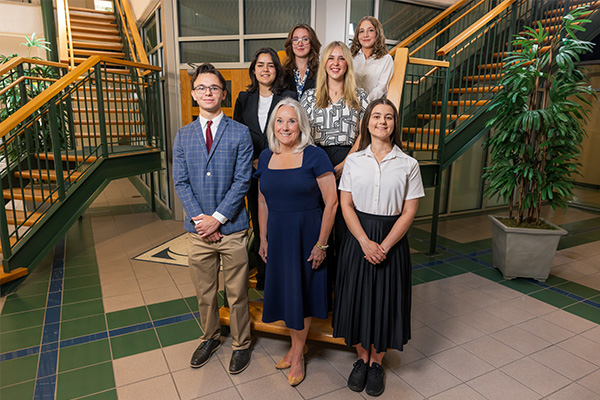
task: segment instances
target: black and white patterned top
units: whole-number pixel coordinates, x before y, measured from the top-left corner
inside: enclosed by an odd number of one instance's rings
[[[358,134],[358,125],[363,115],[368,104],[367,94],[363,89],[357,88],[357,95],[361,106],[361,110],[357,110],[348,106],[345,102],[343,98],[333,105],[330,101],[327,108],[316,108],[316,89],[312,88],[305,91],[301,99],[301,104],[305,110],[310,121],[311,128],[311,132],[316,144],[323,146],[343,145],[352,146]]]

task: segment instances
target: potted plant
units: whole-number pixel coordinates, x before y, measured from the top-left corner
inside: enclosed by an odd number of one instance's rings
[[[573,176],[577,171],[581,143],[584,133],[582,123],[588,112],[590,103],[586,96],[596,96],[584,74],[577,65],[581,54],[591,51],[594,43],[578,40],[575,31],[584,31],[586,8],[581,7],[564,16],[561,25],[548,45],[541,45],[548,42],[549,33],[540,24],[538,30],[529,27],[512,41],[513,48],[519,49],[508,53],[503,70],[504,75],[499,83],[503,88],[494,98],[490,109],[495,115],[487,124],[493,127],[493,133],[485,143],[490,152],[490,162],[483,175],[487,185],[484,192],[486,197],[498,196],[509,201],[509,214],[507,218],[490,216],[493,228],[493,265],[501,271],[505,278],[528,277],[543,281],[547,280],[560,237],[566,234],[565,230],[540,218],[542,203],[548,203],[554,208],[567,208],[567,202],[573,195]]]

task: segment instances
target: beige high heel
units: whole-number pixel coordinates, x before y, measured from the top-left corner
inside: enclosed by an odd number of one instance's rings
[[[298,377],[293,377],[288,375],[288,380],[289,384],[293,387],[296,386],[302,382],[305,378],[306,373],[306,369],[304,359],[304,357],[302,357],[303,371],[302,375]]]
[[[281,370],[286,369],[291,367],[291,364],[288,363],[283,360],[283,358],[276,364],[275,368]],[[306,355],[308,352],[308,348],[306,344],[305,344],[303,348],[303,355]]]

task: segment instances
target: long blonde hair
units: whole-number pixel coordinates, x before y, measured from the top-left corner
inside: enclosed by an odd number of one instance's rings
[[[361,25],[365,21],[369,21],[373,26],[375,30],[376,34],[376,38],[373,49],[373,54],[375,57],[375,59],[379,59],[383,57],[388,53],[387,48],[385,44],[385,37],[382,25],[379,20],[372,16],[365,16],[358,22],[357,27],[351,45],[351,53],[354,57],[362,47],[359,40],[359,32]]]
[[[350,50],[344,42],[334,41],[327,45],[323,51],[317,76],[316,89],[316,106],[319,108],[325,108],[329,105],[328,78],[326,67],[327,61],[334,49],[339,47],[347,64],[347,68],[344,77],[344,92],[342,97],[348,106],[357,110],[361,110],[361,105],[358,98],[352,57]]]

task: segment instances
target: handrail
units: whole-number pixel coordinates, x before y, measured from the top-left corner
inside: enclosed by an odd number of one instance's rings
[[[102,62],[107,62],[114,64],[149,70],[160,71],[161,67],[118,59],[106,56],[100,56],[96,55],[90,57],[56,82],[47,89],[27,103],[26,105],[22,107],[5,120],[0,123],[0,138],[2,138],[41,106],[49,101],[69,85],[73,83],[91,68]]]
[[[408,45],[418,38],[424,34],[445,18],[470,0],[460,0],[455,3],[449,7],[426,24],[402,41],[392,48],[388,53],[392,56],[394,56],[398,48],[408,47]]]
[[[34,59],[25,57],[15,57],[0,66],[0,76],[6,74],[10,70],[17,67],[19,65],[25,63],[37,64],[61,68],[66,68],[67,64],[55,62],[43,60]]]
[[[134,17],[128,0],[122,0],[122,11],[118,1],[113,2],[119,7],[119,12],[121,15],[123,11],[125,15],[125,21],[129,29],[124,28],[124,33],[127,37],[127,40],[131,43],[129,36],[132,36],[133,42],[135,46],[130,46],[132,54],[136,61],[144,64],[150,64],[144,47],[140,36],[138,31],[136,22]]]
[[[441,48],[435,53],[439,56],[444,56],[470,37],[476,32],[495,18],[501,13],[513,4],[517,0],[505,0],[464,31]]]
[[[443,28],[434,35],[427,40],[411,52],[410,55],[414,54],[423,48],[428,44],[448,30],[462,19],[472,12],[487,0],[481,0],[466,12]]]

